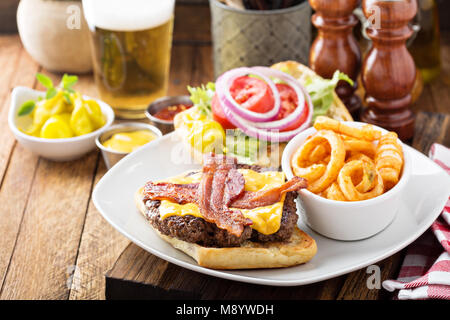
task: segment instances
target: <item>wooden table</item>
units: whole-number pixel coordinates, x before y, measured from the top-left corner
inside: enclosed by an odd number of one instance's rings
[[[92,189],[106,171],[102,158],[98,152],[94,151],[77,161],[61,163],[53,162],[37,157],[17,143],[7,125],[7,117],[10,101],[10,92],[16,85],[43,89],[35,80],[35,72],[43,72],[56,81],[60,76],[45,71],[25,52],[17,35],[0,35],[0,209],[0,299],[105,299],[105,273],[112,268],[119,255],[127,248],[125,253],[148,257],[146,253],[132,244],[108,224],[96,210],[91,200]],[[186,94],[186,85],[194,86],[213,79],[209,22],[209,9],[205,4],[177,5],[169,94]],[[444,114],[439,116],[429,113],[420,113],[422,118],[420,132],[428,132],[427,136],[450,146],[449,124],[450,118],[450,33],[444,33],[442,44],[443,71],[441,77],[425,88],[421,97],[414,107],[414,111],[423,111]],[[366,269],[358,271],[326,281],[304,287],[303,294],[291,296],[288,288],[273,289],[274,293],[283,292],[283,297],[316,299],[378,299],[391,297],[385,290],[369,290],[366,286]],[[382,279],[395,277],[403,256],[402,252],[378,263],[382,272]],[[86,95],[97,96],[91,75],[83,75],[75,87]],[[431,140],[417,137],[413,145],[426,152]],[[141,274],[152,265],[148,263],[142,266]]]

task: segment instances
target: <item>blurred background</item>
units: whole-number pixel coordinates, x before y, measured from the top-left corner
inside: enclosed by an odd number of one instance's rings
[[[34,59],[47,70],[59,72],[68,72],[78,74],[88,73],[92,71],[87,35],[65,28],[54,28],[52,24],[57,25],[58,20],[65,19],[70,12],[67,7],[71,5],[81,6],[81,1],[33,0],[21,0],[28,3],[27,8],[23,8],[23,12],[17,15],[17,10],[20,0],[1,0],[0,5],[0,34],[13,36],[20,30],[22,42],[30,42],[24,46]],[[243,54],[239,56],[232,52],[223,54],[218,58],[218,52],[214,52],[212,38],[215,32],[211,14],[214,1],[202,0],[176,0],[174,20],[172,56],[168,88],[169,94],[186,94],[186,84],[192,86],[212,80],[222,71],[238,65],[229,62],[234,59],[244,65],[254,64]],[[422,71],[422,79],[416,84],[415,99],[420,104],[429,103],[431,92],[439,88],[447,90],[450,83],[448,74],[450,30],[450,0],[419,0],[420,19],[415,19],[413,23],[418,27],[417,32],[408,43],[408,48],[414,57],[417,67]],[[307,64],[307,52],[316,35],[316,30],[306,18],[302,23],[308,26],[298,26],[297,29],[303,31],[302,40],[290,39],[299,45],[296,51],[286,51],[293,46],[285,43],[284,53],[277,52],[271,57],[266,57],[268,65],[287,58]],[[353,30],[364,55],[369,45],[360,24]],[[435,81],[442,83],[426,90],[427,83]],[[32,39],[27,39],[27,29],[33,29]],[[222,62],[224,54],[228,54],[227,65]],[[310,16],[313,11],[309,9],[301,14]],[[258,50],[253,50],[251,57],[256,57]],[[47,45],[48,41],[53,41],[52,48]],[[86,29],[83,18],[82,29]],[[223,38],[227,34],[217,34]],[[307,1],[302,2],[309,7]],[[363,95],[360,88],[358,94]],[[53,67],[56,62],[61,64]],[[277,25],[273,30],[281,27]],[[19,21],[15,20],[19,15]],[[420,97],[425,94],[425,98]]]

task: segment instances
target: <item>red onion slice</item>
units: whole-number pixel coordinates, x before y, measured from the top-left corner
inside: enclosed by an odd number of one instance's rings
[[[216,81],[216,91],[222,102],[226,107],[232,110],[238,115],[247,120],[254,122],[265,122],[276,118],[280,110],[281,105],[279,93],[273,81],[262,73],[249,68],[236,68],[225,73]],[[260,113],[249,110],[243,107],[233,99],[230,92],[230,88],[236,78],[247,75],[251,74],[260,77],[269,87],[273,94],[275,102],[274,107],[266,113]]]
[[[290,126],[298,120],[305,110],[305,98],[308,94],[306,90],[300,85],[296,79],[289,75],[283,72],[266,67],[255,67],[251,70],[256,70],[267,75],[271,77],[275,77],[283,81],[287,84],[292,88],[293,88],[297,96],[298,100],[297,106],[295,110],[285,118],[278,120],[262,123],[258,123],[254,124],[255,127],[265,129],[275,129],[282,130]]]
[[[310,126],[313,113],[313,105],[310,97],[305,88],[298,83],[293,77],[280,71],[265,67],[255,67],[251,68],[238,68],[239,72],[234,73],[232,69],[226,78],[225,74],[218,78],[216,84],[216,90],[224,112],[229,121],[249,136],[274,143],[287,141]],[[230,100],[237,104],[231,97],[229,92],[229,88],[236,77],[248,74],[253,74],[258,76],[269,83],[273,84],[272,80],[266,77],[274,77],[283,81],[292,87],[296,93],[298,98],[298,105],[296,109],[284,119],[279,120],[262,122],[262,120],[254,121],[250,120],[248,116],[242,116],[242,112],[236,112],[236,109],[242,111],[243,107],[237,108]],[[302,116],[304,112],[308,112],[307,116],[303,124],[293,130],[282,132],[280,131],[290,126]],[[274,84],[273,94],[279,97],[279,93]],[[305,98],[306,102],[307,107],[305,107]],[[259,112],[255,114],[261,115]]]
[[[281,132],[278,130],[270,130],[257,128],[248,124],[245,120],[230,111],[230,109],[224,108],[224,112],[228,119],[232,123],[246,134],[249,136],[259,139],[272,142],[282,142],[289,141],[299,133],[310,127],[311,119],[312,115],[312,111],[305,109],[305,113],[307,110],[309,113],[307,118],[305,122],[299,127],[293,130],[289,131]]]

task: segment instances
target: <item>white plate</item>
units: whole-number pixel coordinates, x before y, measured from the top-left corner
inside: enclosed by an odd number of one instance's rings
[[[331,278],[366,267],[394,254],[412,242],[425,232],[439,215],[450,194],[450,178],[440,167],[419,152],[409,147],[412,163],[412,173],[410,181],[401,198],[400,209],[392,223],[385,229],[371,238],[358,241],[338,241],[321,236],[310,229],[300,220],[299,227],[315,239],[318,247],[317,255],[306,264],[288,268],[272,269],[224,271],[208,269],[198,266],[194,260],[159,238],[136,208],[133,199],[134,193],[149,180],[160,179],[175,175],[200,166],[191,164],[182,164],[182,147],[173,133],[154,141],[125,157],[106,173],[96,186],[93,192],[94,204],[106,220],[120,232],[136,244],[151,253],[174,264],[202,273],[226,279],[258,284],[281,286],[292,286],[313,283]]]

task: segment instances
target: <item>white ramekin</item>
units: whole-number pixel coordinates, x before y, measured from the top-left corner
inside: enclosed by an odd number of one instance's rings
[[[358,240],[370,237],[378,233],[388,226],[393,220],[398,210],[400,203],[400,197],[404,190],[411,172],[411,160],[407,150],[399,140],[400,145],[402,145],[404,156],[404,164],[401,177],[397,185],[387,192],[379,196],[369,200],[348,202],[329,200],[304,189],[299,192],[300,215],[304,222],[313,230],[327,237],[338,240]],[[317,131],[313,128],[309,128],[296,136],[289,142],[284,150],[282,157],[282,169],[289,180],[294,176],[291,167],[291,159],[293,154],[304,142],[307,138]],[[345,122],[348,126],[360,127],[366,123],[356,122]],[[384,133],[388,132],[386,130],[376,126],[373,126]]]
[[[155,134],[158,139],[163,136],[162,132],[156,127],[152,125],[146,123],[136,122],[122,122],[122,123],[113,125],[108,128],[98,135],[95,141],[96,145],[101,151],[106,167],[108,170],[124,157],[132,152],[122,152],[111,149],[104,146],[103,144],[106,140],[110,138],[116,133],[120,133],[133,131],[140,130],[147,130]]]

